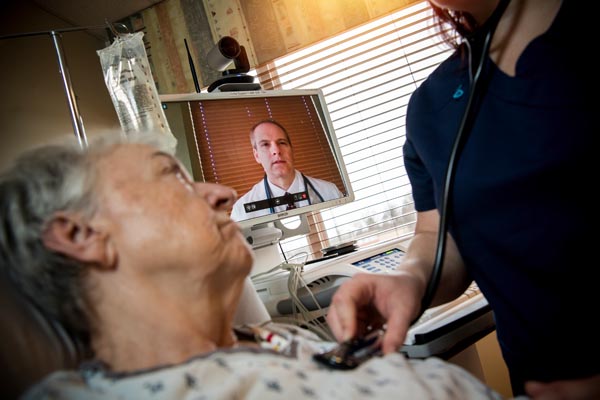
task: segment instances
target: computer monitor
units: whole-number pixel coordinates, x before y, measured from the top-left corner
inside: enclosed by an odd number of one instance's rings
[[[162,95],[160,99],[171,131],[178,139],[180,148],[187,148],[178,152],[178,157],[186,161],[186,152],[189,157],[189,164],[195,180],[223,184],[234,188],[241,198],[254,188],[256,195],[244,203],[243,213],[238,212],[235,219],[245,231],[317,210],[342,205],[355,199],[322,91],[317,88],[296,90],[240,91],[175,95]],[[250,139],[251,129],[258,121],[274,120],[287,131],[294,159],[293,168],[301,173],[302,182],[286,195],[269,181],[264,167],[259,163]],[[260,198],[259,192],[266,193],[268,198]],[[289,236],[293,230],[283,234]]]

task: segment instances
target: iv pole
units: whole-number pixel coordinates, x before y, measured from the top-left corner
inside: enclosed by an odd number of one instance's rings
[[[62,44],[62,38],[61,33],[86,30],[101,29],[108,27],[115,36],[120,35],[112,24],[107,21],[105,25],[67,28],[44,31],[22,33],[0,36],[0,40],[33,36],[50,35],[52,39],[56,54],[61,80],[67,99],[71,119],[75,135],[81,148],[86,148],[88,144],[82,118],[80,114],[75,93],[72,84]],[[124,24],[118,23],[116,25],[123,26],[127,32],[127,28]]]

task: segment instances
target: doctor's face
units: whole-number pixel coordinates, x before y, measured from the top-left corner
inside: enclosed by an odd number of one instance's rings
[[[294,173],[294,160],[292,146],[285,132],[278,126],[274,124],[266,122],[261,124],[256,127],[253,133],[253,151],[255,159],[263,168],[268,177],[272,181],[279,179],[285,179],[291,177]]]
[[[235,191],[227,187],[214,184],[194,182],[177,160],[168,154],[143,144],[125,144],[119,146],[109,154],[98,160],[97,167],[98,175],[96,191],[98,195],[98,207],[96,218],[100,227],[106,234],[117,255],[119,266],[149,277],[169,277],[172,282],[191,281],[200,282],[210,279],[210,283],[231,283],[231,279],[244,278],[250,271],[252,260],[251,252],[236,223],[229,218],[227,211],[236,199]]]

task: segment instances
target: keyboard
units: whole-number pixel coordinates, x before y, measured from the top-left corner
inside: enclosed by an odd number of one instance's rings
[[[489,311],[489,304],[474,281],[466,291],[454,300],[436,307],[428,308],[409,330],[404,345],[413,345],[430,339],[436,335],[436,330],[438,334],[451,323],[480,310]]]
[[[435,318],[449,310],[456,307],[460,307],[466,303],[470,299],[476,296],[481,297],[480,294],[481,293],[477,285],[473,282],[463,294],[456,298],[456,299],[438,306],[430,308],[424,312],[422,316],[415,322],[414,326],[419,326],[425,323],[430,320]]]

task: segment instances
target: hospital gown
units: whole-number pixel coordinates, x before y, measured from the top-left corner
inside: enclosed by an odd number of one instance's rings
[[[167,400],[184,399],[377,399],[502,399],[501,395],[489,388],[459,366],[434,358],[423,360],[408,359],[399,353],[373,358],[354,369],[346,371],[331,369],[312,360],[312,354],[332,347],[334,343],[320,342],[309,335],[281,334],[283,343],[277,344],[278,352],[272,348],[243,346],[227,349],[222,349],[194,357],[183,363],[124,373],[111,372],[103,363],[96,361],[83,364],[78,371],[60,371],[53,374],[27,392],[23,398],[27,400],[42,399],[163,399]]]

